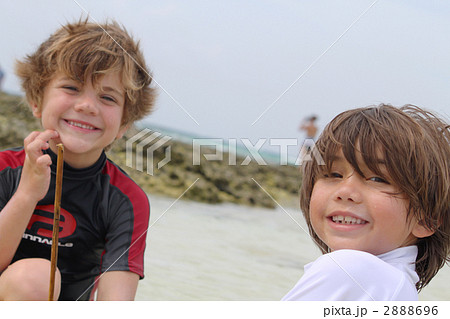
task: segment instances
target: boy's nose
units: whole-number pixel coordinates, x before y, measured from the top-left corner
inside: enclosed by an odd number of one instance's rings
[[[356,203],[360,203],[362,200],[362,196],[361,189],[363,186],[357,173],[353,173],[352,175],[345,177],[339,185],[335,195],[335,199],[341,201],[348,201]]]
[[[91,96],[88,94],[83,94],[77,102],[75,106],[74,107],[77,112],[81,112],[92,115],[96,115],[98,113],[98,109],[96,105],[95,97]]]

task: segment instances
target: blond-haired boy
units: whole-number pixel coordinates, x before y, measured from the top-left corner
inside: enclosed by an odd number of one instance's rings
[[[63,185],[56,298],[63,300],[89,300],[95,283],[98,277],[98,300],[134,300],[139,278],[143,277],[143,257],[150,210],[147,195],[123,171],[106,157],[104,149],[123,135],[130,125],[150,112],[156,95],[150,85],[152,80],[139,47],[125,29],[115,22],[101,24],[91,23],[86,19],[63,26],[42,43],[36,51],[17,63],[16,69],[34,116],[40,118],[44,131],[31,133],[24,141],[24,147],[7,150],[0,153],[0,300],[47,300],[48,288],[51,229],[55,182],[56,144],[63,143],[65,148]]]

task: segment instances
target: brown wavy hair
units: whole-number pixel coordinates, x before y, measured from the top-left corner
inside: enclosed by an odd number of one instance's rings
[[[310,234],[323,253],[331,252],[329,248],[315,233],[310,222],[310,199],[315,182],[322,175],[324,170],[330,171],[334,156],[341,148],[345,158],[360,175],[364,176],[357,162],[356,152],[360,151],[364,162],[370,170],[383,177],[377,158],[381,149],[390,178],[399,188],[402,195],[406,195],[409,200],[407,219],[412,216],[428,229],[434,231],[432,236],[417,239],[418,253],[416,261],[416,271],[420,278],[416,286],[419,291],[427,285],[445,263],[450,261],[450,145],[450,127],[444,120],[433,114],[414,105],[406,105],[400,108],[385,104],[355,109],[344,112],[335,117],[326,127],[315,145],[326,165],[321,165],[315,160],[306,162],[303,166],[303,180],[300,192],[300,205],[308,225]]]
[[[142,118],[151,112],[155,99],[155,89],[150,87],[152,81],[152,77],[139,47],[139,42],[134,41],[127,31],[115,21],[99,24],[90,22],[86,19],[81,19],[77,22],[65,24],[41,44],[35,52],[27,56],[21,61],[16,61],[16,73],[20,79],[28,102],[35,103],[40,110],[42,106],[43,93],[46,86],[57,72],[61,72],[77,82],[82,84],[91,79],[94,85],[102,76],[111,72],[120,72],[121,82],[125,90],[125,101],[122,125],[130,124]]]

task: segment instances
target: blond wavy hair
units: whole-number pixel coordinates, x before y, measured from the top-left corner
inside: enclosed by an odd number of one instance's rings
[[[36,104],[39,110],[41,109],[44,89],[56,73],[62,72],[73,80],[83,84],[90,80],[95,85],[102,76],[111,72],[119,72],[125,92],[125,99],[122,125],[128,125],[142,118],[151,112],[155,99],[155,89],[151,87],[152,77],[139,47],[139,42],[134,41],[127,31],[115,21],[99,24],[90,22],[86,19],[81,19],[74,23],[69,23],[61,27],[39,46],[35,52],[27,56],[21,61],[16,61],[16,73],[20,79],[28,102]]]

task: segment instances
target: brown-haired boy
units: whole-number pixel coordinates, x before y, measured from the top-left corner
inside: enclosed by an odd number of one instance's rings
[[[0,152],[0,300],[47,300],[50,272],[50,254],[56,166],[56,144],[64,143],[64,175],[62,196],[57,284],[55,297],[61,300],[86,300],[91,298],[95,279],[99,276],[97,300],[134,300],[139,278],[143,277],[143,258],[149,215],[148,197],[123,171],[106,157],[104,149],[123,135],[130,125],[150,112],[156,95],[150,85],[152,80],[138,45],[123,28],[114,22],[99,25],[86,19],[63,26],[40,45],[37,51],[17,63],[16,69],[34,116],[40,118],[44,131],[31,133],[24,141],[24,147]]]
[[[325,165],[320,165],[314,160],[304,164],[300,203],[312,237],[324,255],[306,266],[304,275],[292,290],[285,296],[283,300],[418,300],[418,292],[427,285],[449,258],[450,244],[450,130],[448,124],[434,115],[411,104],[398,109],[388,105],[360,108],[343,112],[330,122],[315,145],[325,161]]]

